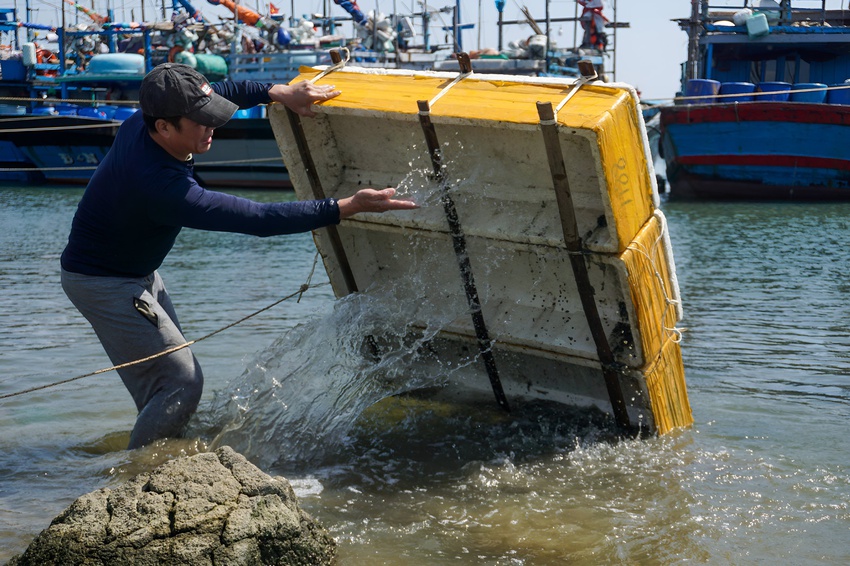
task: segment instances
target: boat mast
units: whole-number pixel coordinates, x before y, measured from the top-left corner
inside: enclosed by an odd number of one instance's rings
[[[498,12],[498,51],[501,53],[503,49],[503,12],[505,5],[505,0],[495,0],[495,4]]]
[[[617,71],[617,59],[616,55],[617,51],[617,25],[616,25],[618,21],[617,16],[617,0],[613,0],[613,18],[614,24],[612,33],[613,37],[613,47],[611,51],[612,61],[612,80],[616,81]]]
[[[686,79],[693,79],[698,77],[699,36],[700,4],[700,0],[691,0],[691,5],[692,9],[688,32],[689,39],[688,48],[688,56],[686,74]]]
[[[544,58],[545,62],[544,70],[548,73],[550,66],[551,38],[550,40],[551,31],[550,2],[551,1],[546,0],[545,5],[545,9],[546,29],[545,27],[546,40],[545,49],[546,49]]]

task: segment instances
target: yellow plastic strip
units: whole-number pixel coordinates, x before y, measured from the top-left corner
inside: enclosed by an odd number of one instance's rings
[[[619,251],[625,250],[652,215],[654,210],[653,181],[650,177],[646,154],[643,145],[634,141],[640,138],[639,110],[634,99],[630,96],[625,96],[619,99],[601,114],[596,128],[597,144],[604,173],[612,216],[615,220]],[[558,117],[561,122],[567,121],[584,100],[583,96],[576,100],[570,111]],[[595,87],[587,86],[582,91],[586,92]]]
[[[459,81],[440,99],[439,116],[469,120],[494,120],[512,124],[539,125],[539,117],[536,110],[536,101],[559,103],[572,85],[562,84],[532,84],[515,81],[506,76],[504,80],[482,79],[473,74],[468,80]],[[403,114],[418,114],[416,101],[431,100],[444,90],[448,78],[430,75],[368,73],[347,68],[334,73],[334,85],[343,92],[339,97],[320,103],[323,108],[349,108],[361,113],[369,111]],[[575,97],[569,113],[559,119],[559,124],[573,128],[594,129],[602,126],[599,122],[620,99],[631,98],[627,90],[587,84]],[[300,74],[293,82],[310,79],[320,72],[315,69],[303,67]]]

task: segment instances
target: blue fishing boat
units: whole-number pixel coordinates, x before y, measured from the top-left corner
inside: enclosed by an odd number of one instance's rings
[[[138,110],[138,91],[145,74],[157,64],[169,60],[191,64],[213,81],[227,77],[227,64],[224,57],[216,53],[194,52],[193,43],[208,35],[212,27],[189,16],[198,13],[181,0],[173,0],[174,16],[169,22],[135,23],[116,22],[113,12],[107,18],[77,4],[89,20],[84,26],[67,23],[57,27],[20,21],[14,8],[0,10],[0,33],[4,34],[0,82],[0,181],[33,184],[85,184],[108,151],[123,120]],[[288,188],[288,175],[261,109],[238,112],[237,119],[217,133],[219,140],[213,153],[196,156],[196,172],[200,181],[209,186]]]
[[[0,182],[85,184],[110,147],[120,124],[137,110],[138,88],[147,70],[151,69],[151,59],[139,53],[115,53],[119,38],[138,37],[140,42],[149,43],[151,30],[117,24],[83,30],[70,26],[60,28],[19,20],[16,8],[1,8],[0,13],[0,33],[3,37],[0,61]],[[89,47],[101,44],[112,48],[99,52]]]
[[[720,7],[705,0],[693,0],[691,17],[677,22],[689,35],[689,52],[683,75],[683,96],[677,97],[676,104],[661,107],[661,146],[672,198],[711,199],[789,199],[814,200],[850,198],[850,103],[850,11],[827,9],[827,0],[739,2]]]
[[[138,99],[137,92],[146,69],[144,58],[137,54],[97,54],[90,60],[90,75],[58,75],[59,63],[40,63],[27,53],[34,51],[34,44],[28,43],[23,46],[24,59],[5,59],[4,77],[0,82],[0,92],[4,102],[0,106],[0,181],[29,183],[85,184],[110,147],[120,124],[138,109],[125,101]]]
[[[411,21],[377,13],[363,14],[353,0],[338,0],[340,16],[290,18],[288,23],[278,14],[263,15],[228,0],[208,0],[232,11],[233,19],[212,24],[186,0],[172,0],[171,20],[148,22],[118,22],[112,9],[104,16],[71,0],[65,0],[78,11],[76,21],[62,11],[62,25],[54,26],[28,22],[29,18],[20,18],[16,8],[0,8],[0,146],[0,182],[85,184],[107,152],[123,119],[138,109],[138,89],[146,72],[165,60],[192,65],[212,81],[226,79],[289,82],[302,66],[329,63],[329,49],[350,44],[353,59],[367,66],[430,67],[445,45],[413,45],[413,27]],[[263,108],[239,110],[232,121],[216,131],[216,143],[210,152],[195,156],[195,171],[201,184],[217,187],[290,188],[290,181]],[[352,21],[356,32],[352,40],[336,33],[342,21]],[[431,11],[422,12],[425,28]]]

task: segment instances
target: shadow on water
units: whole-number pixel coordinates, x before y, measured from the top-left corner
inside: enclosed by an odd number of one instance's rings
[[[342,477],[352,472],[362,479],[365,472],[374,482],[395,485],[397,489],[411,488],[438,478],[449,478],[462,474],[471,463],[509,461],[521,465],[599,443],[613,443],[620,439],[610,417],[595,409],[580,409],[543,401],[514,402],[511,414],[504,413],[492,400],[476,402],[448,402],[433,396],[431,391],[423,390],[384,399],[368,408],[355,423],[339,450],[338,462],[346,462],[342,467],[330,468],[332,476],[344,469]],[[372,473],[388,466],[394,468],[391,474]]]

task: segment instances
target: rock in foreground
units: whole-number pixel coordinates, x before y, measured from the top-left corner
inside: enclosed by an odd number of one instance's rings
[[[85,565],[169,565],[192,566],[253,565],[315,565],[332,564],[337,546],[328,533],[298,506],[293,490],[285,479],[268,476],[228,446],[215,451],[172,460],[148,473],[141,474],[114,489],[104,488],[80,497],[52,522],[30,545],[24,553],[11,561],[10,566]]]

